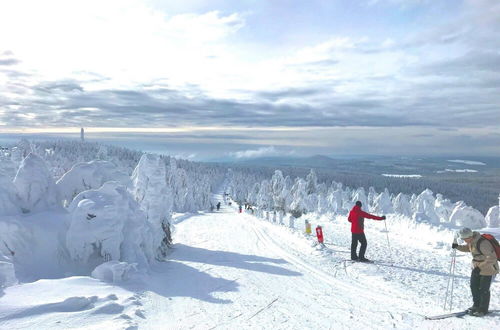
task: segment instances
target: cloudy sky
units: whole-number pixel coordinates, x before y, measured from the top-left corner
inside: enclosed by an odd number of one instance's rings
[[[88,137],[177,154],[187,158],[202,159],[225,156],[241,159],[266,155],[409,154],[500,155],[500,1],[496,0],[295,0],[217,0],[205,1],[117,0],[97,1],[18,0],[0,2],[0,134],[65,135],[85,126]]]

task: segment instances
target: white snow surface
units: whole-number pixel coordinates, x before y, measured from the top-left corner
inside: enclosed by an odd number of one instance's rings
[[[176,214],[173,219],[177,229],[174,244],[166,262],[154,263],[148,274],[126,280],[123,275],[130,265],[116,261],[102,265],[96,277],[103,278],[106,282],[89,277],[68,277],[13,285],[0,291],[0,329],[17,329],[266,329],[499,329],[500,325],[498,313],[478,319],[470,316],[433,321],[425,320],[424,315],[441,314],[451,258],[452,231],[425,223],[417,223],[404,216],[390,214],[385,222],[390,232],[385,232],[384,222],[365,220],[365,229],[368,240],[367,257],[377,262],[373,264],[348,262],[350,241],[349,222],[342,216],[308,214],[296,220],[286,219],[279,225],[279,217],[267,216],[273,223],[244,212],[240,214],[234,201],[232,208],[224,204],[220,212],[187,214]],[[462,310],[472,305],[469,286],[470,254],[458,253],[452,310]],[[325,245],[316,244],[316,239],[303,233],[305,219],[314,227],[322,225]],[[500,310],[500,288],[496,282],[492,284],[490,310]]]

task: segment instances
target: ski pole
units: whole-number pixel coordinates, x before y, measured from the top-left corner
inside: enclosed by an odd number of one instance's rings
[[[452,263],[453,266],[452,271],[452,279],[450,297],[450,311],[452,310],[453,300],[454,281],[455,275],[454,277],[456,265],[456,250],[455,248],[453,252]]]
[[[392,262],[392,254],[391,250],[390,243],[389,239],[388,234],[387,224],[385,220],[384,222],[385,228],[387,241],[388,243],[389,254],[389,258]]]
[[[446,310],[446,307],[448,303],[448,295],[450,292],[450,282],[451,284],[451,290],[453,292],[454,280],[455,263],[456,257],[456,251],[457,250],[453,249],[452,256],[450,264],[448,281],[446,290],[444,303],[443,310]],[[451,295],[453,295],[451,291],[450,300],[449,308],[451,311],[451,307],[452,303],[451,304],[452,299]],[[456,233],[454,237],[453,243],[457,243],[457,238]]]

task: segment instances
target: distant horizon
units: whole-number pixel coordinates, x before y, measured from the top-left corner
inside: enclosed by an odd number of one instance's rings
[[[229,144],[225,145],[217,144],[220,148],[226,148],[215,156],[213,150],[202,152],[210,143],[181,144],[162,139],[157,140],[149,138],[141,139],[142,134],[124,133],[127,137],[122,135],[114,136],[112,134],[104,136],[94,136],[90,134],[85,134],[85,141],[110,145],[141,151],[168,155],[177,158],[203,162],[242,162],[262,158],[308,158],[316,156],[328,157],[334,159],[342,158],[347,159],[378,157],[405,158],[405,157],[416,158],[420,157],[442,159],[448,158],[452,159],[475,160],[470,158],[479,158],[490,159],[500,158],[500,154],[496,155],[444,153],[434,154],[415,154],[405,153],[398,154],[370,153],[336,153],[329,150],[309,150],[305,148],[298,151],[297,148],[270,146]],[[30,141],[47,141],[61,139],[69,139],[80,141],[80,133],[54,133],[36,134],[24,133],[8,134],[0,132],[0,144],[14,144],[24,138]]]

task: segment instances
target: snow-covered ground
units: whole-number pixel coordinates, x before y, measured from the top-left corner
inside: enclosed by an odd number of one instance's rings
[[[238,213],[235,204],[231,207],[224,204],[220,212],[178,215],[172,219],[176,228],[174,243],[166,262],[154,264],[148,274],[137,274],[126,281],[109,284],[90,277],[72,277],[44,280],[12,286],[0,291],[0,329],[231,329],[354,329],[420,328],[437,329],[500,329],[500,314],[492,314],[483,318],[466,317],[433,321],[425,320],[424,315],[441,314],[450,263],[451,232],[443,228],[404,221],[403,217],[388,217],[389,233],[384,232],[384,222],[367,220],[368,258],[375,260],[375,264],[353,263],[345,260],[349,257],[350,231],[345,217],[328,218],[309,215],[308,220],[315,226],[321,223],[325,236],[325,246],[315,244],[315,238],[303,234],[305,216],[295,222],[294,228],[265,221],[247,213]],[[453,302],[454,310],[461,310],[472,305],[468,285],[470,255],[460,254],[458,258]],[[500,309],[500,287],[493,283],[490,309]],[[214,199],[223,200],[219,194]]]

